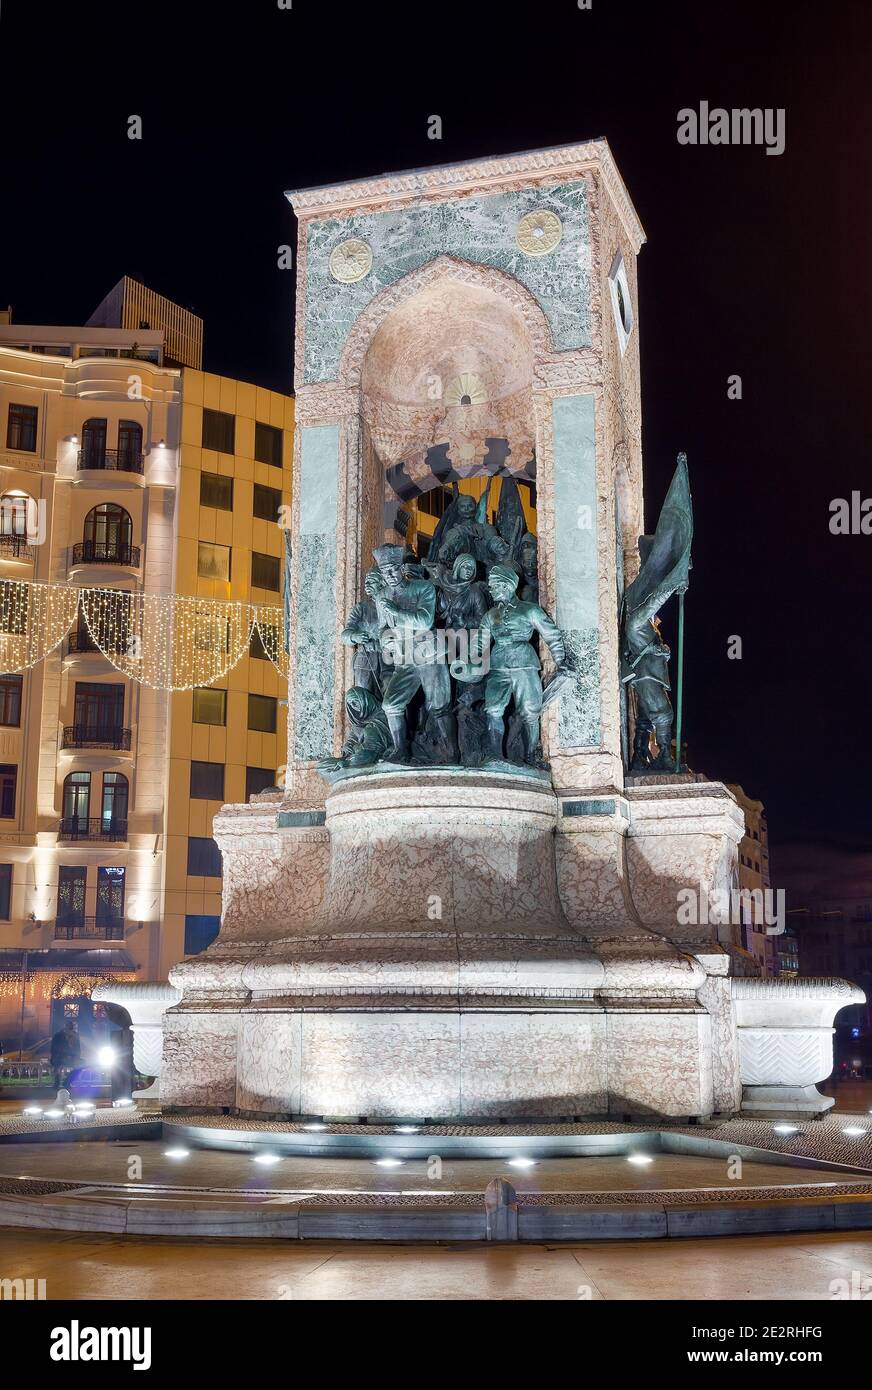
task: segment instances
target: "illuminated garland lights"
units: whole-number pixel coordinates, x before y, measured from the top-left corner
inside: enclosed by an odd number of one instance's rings
[[[92,970],[82,969],[72,971],[28,969],[24,974],[25,997],[26,1007],[31,1008],[54,1000],[90,996],[92,990],[99,984],[113,984],[136,981],[136,975],[129,971],[107,972],[96,967]],[[0,972],[0,999],[22,998],[22,971],[4,970]]]
[[[287,678],[289,663],[285,649],[283,613],[279,606],[217,600],[177,595],[157,595],[29,581],[0,581],[0,670],[6,673],[22,672],[46,657],[71,632],[80,605],[89,637],[114,668],[140,684],[164,691],[179,691],[212,685],[226,675],[244,655],[256,630],[266,655],[283,678]]]
[[[0,670],[10,673],[24,671],[36,665],[63,640],[75,620],[78,591],[65,585],[25,581],[0,581]]]

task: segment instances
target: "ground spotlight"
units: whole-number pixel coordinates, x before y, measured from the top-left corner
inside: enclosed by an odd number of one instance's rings
[[[271,1166],[281,1161],[280,1155],[269,1153],[264,1153],[260,1154],[256,1154],[253,1161],[263,1166]]]
[[[182,1147],[175,1147],[164,1151],[164,1156],[171,1159],[178,1160],[184,1159],[190,1156],[190,1150]]]
[[[508,1166],[518,1169],[526,1170],[536,1166],[536,1160],[526,1157],[516,1157],[508,1160]]]
[[[403,1160],[389,1157],[376,1160],[376,1166],[387,1168],[395,1168],[403,1165]]]
[[[631,1153],[627,1155],[627,1161],[638,1166],[645,1166],[653,1163],[653,1159],[651,1155],[643,1153]]]

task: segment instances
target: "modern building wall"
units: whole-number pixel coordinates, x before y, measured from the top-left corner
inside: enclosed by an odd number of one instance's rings
[[[254,557],[269,556],[275,560],[276,582],[281,585],[285,538],[277,517],[255,516],[255,510],[268,511],[269,489],[277,506],[289,506],[293,431],[293,399],[243,382],[186,369],[184,375],[175,588],[179,594],[280,605],[281,592],[252,581],[269,577],[253,572]],[[189,853],[205,852],[205,846],[191,846],[191,839],[211,841],[212,818],[224,802],[245,802],[247,779],[259,775],[274,785],[286,760],[286,685],[271,661],[247,654],[215,687],[226,694],[225,723],[204,723],[192,691],[173,694],[167,835],[166,892],[160,979],[185,952],[186,922],[189,948],[218,933],[222,884],[218,875],[189,872]],[[204,411],[233,418],[233,448],[230,452],[204,446]],[[222,796],[191,796],[192,767],[194,763],[212,765],[206,776],[215,777],[221,767]],[[203,504],[203,474],[232,480],[231,507]],[[258,422],[281,434],[280,465],[257,458],[256,429]],[[220,547],[219,558],[228,552],[229,580],[212,579],[202,572],[216,559],[209,547]],[[252,728],[252,724],[272,725],[271,729]]]
[[[771,888],[768,834],[768,826],[763,803],[748,796],[740,785],[731,785],[729,789],[737,799],[745,820],[745,832],[738,848],[738,879],[739,889],[767,893]],[[767,925],[762,914],[755,912],[753,922],[741,924],[742,944],[754,957],[764,976],[773,977],[783,973],[796,973],[796,965],[791,963],[793,953],[789,950],[785,951],[780,936],[767,932]]]
[[[128,276],[124,276],[109,292],[88,320],[88,326],[111,327],[138,332],[145,330],[161,330],[164,336],[166,360],[174,365],[189,366],[199,369],[202,364],[203,338],[203,322],[201,318]]]
[[[188,947],[200,949],[208,938],[208,920],[220,914],[221,875],[188,874],[189,837],[211,841],[211,818],[222,802],[246,800],[246,768],[269,769],[271,781],[286,759],[281,677],[269,661],[247,656],[224,678],[228,720],[223,727],[194,722],[192,692],[166,694],[125,678],[75,625],[63,643],[21,676],[17,710],[15,677],[0,681],[0,785],[0,953],[0,1045],[17,1049],[21,1018],[23,951],[28,951],[23,1023],[28,1044],[46,1036],[52,1024],[52,995],[84,999],[100,974],[161,979]],[[158,594],[183,593],[280,605],[281,593],[252,584],[252,554],[275,558],[281,584],[283,536],[277,520],[254,517],[254,484],[274,490],[260,495],[289,501],[293,399],[195,370],[165,367],[162,335],[148,345],[152,360],[126,356],[116,329],[4,326],[0,342],[0,494],[9,500],[0,512],[0,581],[21,579]],[[87,420],[105,420],[105,448],[116,463],[122,420],[141,429],[141,450],[121,450],[124,466],[94,468],[83,444]],[[83,737],[84,685],[95,688],[98,705],[109,685],[121,691],[110,737]],[[233,416],[235,440],[227,453],[203,447],[203,407]],[[224,764],[223,797],[190,797],[192,761]],[[232,510],[200,505],[203,471],[233,479]],[[231,553],[228,583],[202,578],[201,543],[226,545]],[[280,466],[255,458],[256,421],[282,433]],[[16,534],[16,497],[38,503],[39,533],[34,544]],[[255,714],[275,706],[275,733],[249,729],[249,694],[267,698]],[[119,776],[127,781],[126,816],[107,815],[106,786],[119,786]],[[113,542],[101,544],[94,508],[122,508],[111,515]],[[83,873],[74,931],[65,919],[63,901]],[[107,926],[107,904],[123,875],[123,914]],[[21,436],[18,406],[26,407],[33,438]],[[72,774],[85,793],[64,788]]]

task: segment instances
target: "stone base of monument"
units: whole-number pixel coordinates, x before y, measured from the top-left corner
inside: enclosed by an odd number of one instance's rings
[[[800,1086],[747,1086],[743,1087],[742,1113],[768,1118],[788,1119],[819,1118],[835,1105],[835,1099],[821,1094],[814,1085]]]
[[[720,783],[658,783],[611,794],[556,794],[547,779],[497,770],[391,768],[335,780],[322,813],[266,794],[247,807],[225,807],[213,826],[224,857],[224,910],[220,937],[206,952],[174,968],[170,979],[182,998],[164,1013],[163,1105],[242,1115],[513,1122],[582,1116],[698,1118],[739,1111],[745,1075],[740,1058],[763,1055],[752,1037],[761,1027],[756,1006],[729,976],[730,957],[712,930],[677,922],[676,892],[689,882],[708,890],[726,884],[742,823],[734,800]],[[812,1084],[830,1074],[832,1015],[862,995],[838,981],[813,988],[817,1050],[799,1077],[788,1076],[792,1028],[805,1015],[807,996],[772,983],[779,1006],[766,1005],[776,1026],[768,1038],[773,1084]]]

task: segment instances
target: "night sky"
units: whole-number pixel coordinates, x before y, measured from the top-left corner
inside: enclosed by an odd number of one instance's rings
[[[272,2],[38,5],[4,0],[0,25],[4,157],[0,191],[0,304],[12,304],[16,322],[81,323],[122,273],[135,276],[205,318],[206,368],[282,390],[292,389],[292,274],[276,268],[277,246],[294,240],[295,224],[284,189],[607,136],[649,238],[639,258],[646,520],[652,529],[679,449],[688,452],[696,518],[694,568],[687,603],[686,729],[692,765],[709,776],[738,782],[767,805],[772,841],[823,840],[859,848],[872,844],[869,780],[872,758],[870,594],[872,535],[831,535],[829,501],[855,491],[872,498],[869,383],[872,9],[863,3],[630,4],[600,0],[586,13],[572,0],[540,0],[535,4],[345,4],[296,0],[288,12]],[[676,112],[704,100],[712,106],[785,108],[786,151],[770,157],[761,146],[681,146]],[[130,114],[143,117],[143,140],[126,138]],[[428,116],[442,116],[443,140],[427,139]],[[743,399],[727,400],[729,375],[741,375]],[[726,658],[730,635],[742,636],[743,660]],[[674,603],[663,615],[667,641],[675,636]]]

